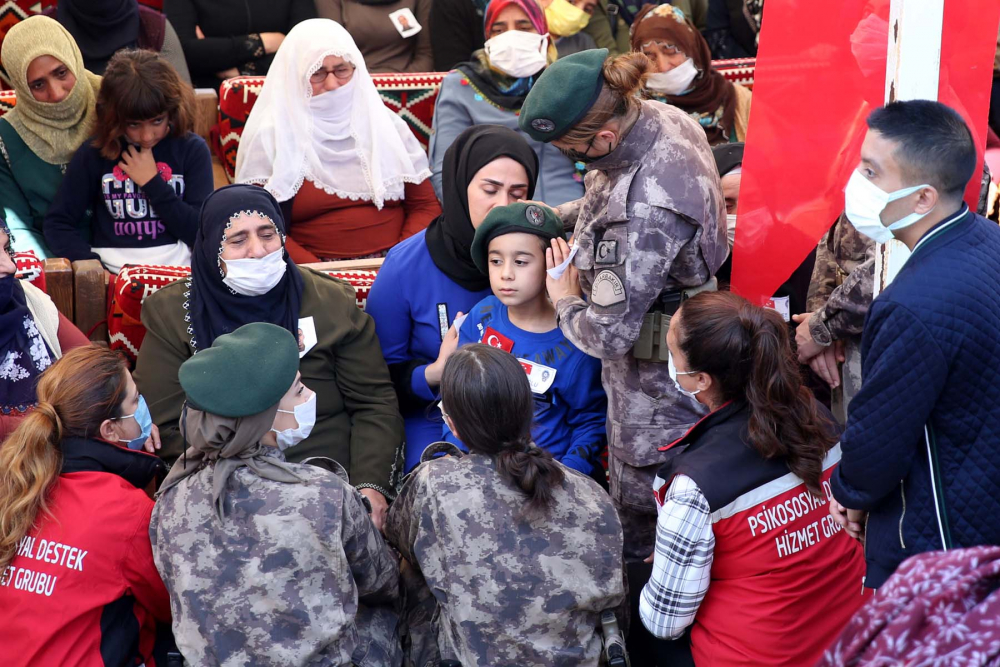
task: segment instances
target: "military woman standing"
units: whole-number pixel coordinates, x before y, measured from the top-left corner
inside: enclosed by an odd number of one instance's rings
[[[519,121],[521,129],[539,141],[551,142],[571,158],[587,164],[584,197],[556,209],[567,228],[575,225],[573,265],[558,279],[548,278],[548,288],[562,332],[581,350],[603,360],[603,383],[609,399],[609,458],[611,494],[624,528],[626,561],[635,563],[649,556],[654,548],[656,513],[651,484],[664,455],[659,449],[677,440],[705,411],[674,385],[665,342],[669,319],[684,297],[714,287],[714,274],[728,254],[724,201],[711,150],[701,127],[682,110],[636,96],[651,65],[642,54],[632,53],[610,60],[606,49],[584,51],[557,61],[542,75],[526,98]],[[561,264],[573,251],[560,239],[550,251],[550,266]]]

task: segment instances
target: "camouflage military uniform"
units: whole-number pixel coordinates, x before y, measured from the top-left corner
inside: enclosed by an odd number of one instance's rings
[[[844,343],[845,361],[843,365],[841,386],[833,393],[833,413],[841,423],[846,423],[847,411],[850,401],[861,388],[861,337],[867,312],[873,298],[875,258],[875,243],[857,231],[843,213],[819,244],[807,301],[807,310],[813,314],[809,320],[809,330],[814,342],[827,347],[837,340]],[[981,215],[987,208],[991,176],[988,167],[984,164],[978,209]]]
[[[843,214],[818,244],[817,254],[807,300],[807,308],[812,314],[809,320],[809,330],[815,342],[825,347],[836,341],[843,341],[845,358],[841,373],[842,377],[841,385],[833,393],[833,413],[841,423],[845,423],[848,405],[861,386],[861,361],[860,346],[865,317],[872,300],[874,282],[875,244],[871,239],[858,232]]]
[[[651,484],[664,455],[657,449],[679,439],[706,411],[700,403],[679,393],[669,377],[667,363],[637,360],[632,353],[644,317],[662,293],[700,285],[711,279],[728,254],[724,201],[714,160],[702,128],[681,110],[657,102],[644,101],[639,119],[614,152],[588,166],[585,197],[558,208],[565,225],[575,221],[574,238],[579,248],[573,263],[580,272],[581,286],[588,300],[572,297],[560,299],[557,309],[558,325],[569,340],[585,353],[603,360],[603,384],[609,399],[609,458],[611,494],[625,529],[627,559],[632,562],[649,556],[654,547],[656,513]]]
[[[554,489],[554,503],[545,515],[532,519],[521,517],[525,495],[501,480],[490,457],[476,453],[424,462],[410,475],[388,514],[385,535],[406,560],[403,577],[407,592],[407,666],[437,667],[441,658],[459,661],[465,667],[596,666],[601,649],[600,612],[620,606],[626,597],[622,559],[622,529],[613,507],[594,480],[567,469],[563,487]]]
[[[399,666],[403,657],[395,632],[398,591],[398,560],[371,522],[360,494],[336,475],[311,465],[289,464],[296,474],[307,480],[300,484],[286,484],[261,478],[246,466],[232,473],[225,492],[225,520],[218,520],[212,503],[214,466],[209,465],[165,492],[155,505],[150,527],[155,563],[170,593],[174,636],[187,664],[200,666],[319,665]],[[284,459],[276,448],[267,455]]]

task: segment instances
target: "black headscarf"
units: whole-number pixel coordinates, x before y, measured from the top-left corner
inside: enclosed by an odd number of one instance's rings
[[[286,271],[280,282],[267,293],[259,296],[248,296],[236,293],[223,282],[220,257],[223,238],[232,218],[242,212],[256,212],[270,219],[281,236],[284,249],[286,228],[277,201],[264,189],[255,185],[235,184],[217,189],[204,200],[200,214],[200,226],[193,249],[191,282],[188,311],[197,349],[208,349],[217,337],[233,331],[245,324],[253,322],[268,322],[288,329],[297,339],[298,323],[303,285],[302,275],[285,250]]]
[[[137,0],[60,0],[56,10],[56,19],[72,34],[82,53],[86,69],[97,74],[103,73],[109,60],[114,53],[123,48],[136,46],[139,38],[140,24],[139,6]]]
[[[431,223],[426,232],[426,242],[431,256],[436,266],[454,281],[469,291],[480,291],[489,288],[489,280],[476,267],[471,256],[471,247],[475,232],[470,217],[468,198],[468,187],[477,172],[491,162],[501,157],[509,157],[523,166],[528,174],[528,199],[533,196],[538,173],[538,157],[523,137],[513,130],[498,125],[477,125],[467,129],[456,138],[445,154],[442,175],[442,214]]]

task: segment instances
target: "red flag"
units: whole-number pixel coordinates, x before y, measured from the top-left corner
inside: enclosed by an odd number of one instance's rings
[[[868,114],[884,104],[890,0],[842,0],[834,4],[812,0],[769,0],[756,63],[750,128],[744,158],[733,266],[732,288],[755,303],[764,303],[801,263],[844,209],[844,187],[858,162]],[[986,133],[993,60],[1000,10],[997,0],[945,1],[938,100],[956,109],[970,126],[978,145],[981,169]],[[974,209],[978,201],[980,182],[978,169],[965,196]]]

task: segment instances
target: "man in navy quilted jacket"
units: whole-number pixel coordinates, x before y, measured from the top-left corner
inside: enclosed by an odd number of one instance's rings
[[[1000,543],[1000,228],[969,210],[962,196],[976,168],[977,154],[970,131],[957,112],[935,101],[895,102],[870,114],[860,162],[845,191],[845,214],[858,231],[881,243],[896,237],[913,252],[892,283],[874,300],[865,322],[862,344],[862,388],[851,404],[842,444],[842,461],[832,478],[831,514],[854,535],[864,537],[867,571],[864,586],[876,588],[909,556],[937,549]]]

